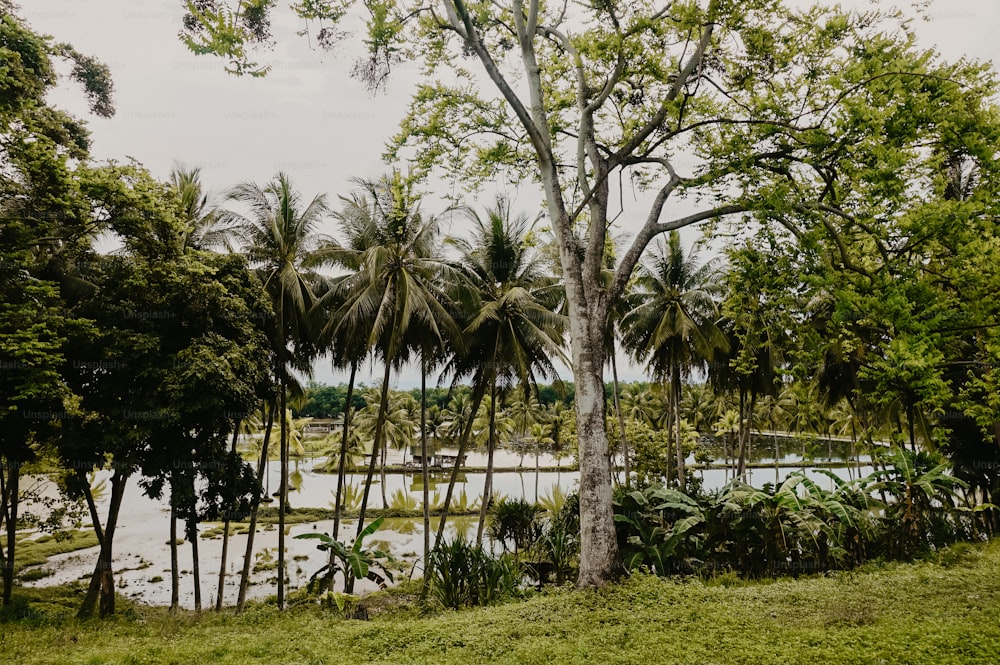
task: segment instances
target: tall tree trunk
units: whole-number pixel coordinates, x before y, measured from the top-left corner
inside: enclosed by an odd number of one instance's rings
[[[7,469],[7,481],[4,489],[5,497],[5,517],[7,541],[6,546],[6,554],[2,560],[3,568],[2,572],[3,580],[3,605],[7,606],[11,604],[16,548],[16,537],[19,503],[20,462],[13,460],[8,460]]]
[[[236,609],[239,613],[244,609],[249,582],[259,506],[259,500],[252,504],[246,545],[241,575]],[[257,470],[257,487],[264,488],[264,475],[267,469],[269,440],[275,413],[275,405],[264,403],[265,417],[265,429],[262,442],[261,454]]]
[[[356,537],[360,535],[364,528],[368,501],[375,470],[381,452],[384,424],[388,408],[388,393],[391,368],[391,364],[387,361],[385,365],[380,399],[379,412],[377,417],[371,457],[365,483],[360,510]]]
[[[380,491],[383,509],[388,508],[389,504],[387,497],[387,487],[386,467],[388,442],[386,441],[380,447],[381,451],[380,458]]]
[[[285,520],[288,496],[288,442],[287,403],[287,392],[286,379],[284,375],[285,368],[283,364],[280,385],[280,443],[280,466],[279,511],[278,526],[277,601],[279,609],[284,609],[285,583]]]
[[[668,443],[664,462],[665,464],[665,485],[670,487],[672,478],[672,468],[674,464],[671,459],[674,455],[672,450],[672,446]],[[664,382],[660,388],[666,396],[667,407],[666,428],[669,434],[672,419],[672,392],[668,390],[667,386]],[[651,425],[658,426],[662,426],[662,422],[653,422],[651,417]]]
[[[625,423],[619,393],[619,382],[617,369],[616,352],[613,339],[610,359],[611,363],[614,395],[614,406],[616,413],[619,429],[620,444],[623,454],[623,463],[625,479],[625,486],[630,488],[630,460],[627,437],[625,431]]]
[[[471,408],[468,419],[463,428],[461,435],[457,457],[451,473],[435,538],[434,549],[438,549],[441,546],[454,490],[471,435],[476,414],[485,395],[484,387],[474,386],[472,396]]]
[[[334,518],[332,533],[333,539],[338,539],[343,506],[343,487],[346,474],[346,460],[348,452],[349,432],[352,409],[353,395],[357,369],[359,363],[356,359],[352,361],[344,409],[344,418],[337,479]],[[328,561],[330,568],[328,591],[332,592],[335,583],[333,571],[336,560],[335,552],[331,549]]]
[[[684,458],[683,443],[681,433],[680,403],[681,395],[680,372],[676,364],[672,371],[672,400],[673,414],[676,443],[676,458],[678,481],[679,488],[683,491],[686,484],[686,475]]]
[[[196,612],[201,612],[202,605],[199,546],[198,518],[192,507],[192,513],[188,518],[186,531],[191,547],[193,561],[192,566],[194,590],[194,608]]]
[[[179,609],[179,570],[178,555],[177,532],[177,514],[175,502],[175,491],[171,488],[170,526],[169,530],[170,546],[171,576],[171,593],[170,612],[177,612]]]
[[[596,331],[588,337],[574,330],[572,334],[577,426],[579,441],[581,548],[578,587],[602,587],[618,575],[618,552],[612,506],[609,448],[605,425],[605,406],[602,370],[604,363],[601,354],[604,333]],[[586,325],[587,313],[579,305],[573,307],[571,298],[571,321],[582,319]]]
[[[482,539],[487,515],[492,497],[492,484],[495,444],[496,430],[495,426],[496,408],[496,375],[494,374],[491,387],[491,399],[489,415],[489,427],[487,449],[488,456],[486,474],[478,524],[476,543],[477,547],[482,545]]]
[[[426,563],[429,559],[430,549],[430,506],[427,434],[426,416],[427,412],[426,381],[427,370],[425,354],[422,350],[421,355],[421,451],[422,458],[421,467],[422,480],[423,526],[423,551],[424,571],[423,582],[425,589],[429,579],[426,569]]]
[[[215,608],[216,612],[221,612],[224,599],[224,585],[225,583],[231,520],[233,511],[233,506],[227,506],[224,521],[224,528],[218,586]],[[231,454],[236,455],[239,433],[242,422],[238,420],[235,424],[231,448]],[[230,476],[231,482],[234,478]]]
[[[99,557],[83,602],[78,614],[79,619],[92,616],[100,601],[100,617],[113,615],[115,611],[115,591],[113,571],[113,541],[128,476],[123,474],[120,469],[116,469],[111,479],[112,486],[107,521],[103,531],[103,537]]]

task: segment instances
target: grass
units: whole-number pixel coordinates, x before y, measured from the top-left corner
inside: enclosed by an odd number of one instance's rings
[[[872,565],[846,574],[759,583],[727,579],[716,583],[637,576],[600,592],[560,589],[502,606],[456,612],[420,612],[413,602],[412,587],[365,599],[372,621],[346,621],[337,611],[304,602],[280,613],[271,605],[253,605],[245,614],[168,614],[165,610],[122,603],[122,615],[110,621],[79,622],[71,617],[80,597],[76,588],[18,589],[15,608],[0,614],[0,652],[13,663],[117,664],[209,662],[227,664],[413,663],[500,664],[570,663],[773,664],[940,664],[995,663],[1000,652],[1000,543],[950,550],[931,560],[908,564]]]
[[[35,539],[26,539],[18,541],[16,553],[16,564],[18,569],[45,564],[50,556],[71,552],[96,546],[99,544],[95,533],[91,530],[76,530],[65,536],[57,538],[51,535],[45,535]]]

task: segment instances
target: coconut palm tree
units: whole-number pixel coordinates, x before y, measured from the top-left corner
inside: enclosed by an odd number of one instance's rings
[[[532,240],[533,227],[538,218],[531,220],[524,214],[512,215],[509,202],[501,197],[483,216],[472,210],[465,212],[473,231],[470,239],[449,239],[450,243],[460,254],[456,267],[455,301],[466,313],[467,323],[462,332],[466,351],[453,354],[444,370],[456,379],[471,378],[473,385],[490,394],[489,436],[487,444],[487,468],[483,502],[477,534],[477,544],[481,544],[486,514],[492,489],[493,458],[496,445],[496,414],[499,392],[517,384],[527,402],[538,377],[557,377],[553,359],[562,357],[564,318],[556,312],[562,296],[558,282],[543,270],[543,264]]]
[[[278,606],[283,609],[285,571],[284,524],[287,507],[289,446],[287,404],[289,390],[298,388],[291,371],[295,369],[311,373],[311,362],[318,352],[309,315],[317,301],[312,288],[317,281],[314,269],[329,261],[333,240],[317,233],[319,225],[330,212],[324,195],[318,195],[305,204],[286,173],[278,173],[274,179],[263,186],[250,182],[238,184],[227,193],[226,199],[240,209],[220,212],[220,223],[232,227],[252,267],[256,269],[275,310],[276,324],[272,339],[275,350],[275,382],[278,388],[278,412],[280,424],[280,456],[281,474],[278,537]]]
[[[182,248],[202,250],[220,248],[232,249],[233,230],[220,222],[220,211],[211,201],[201,181],[201,168],[189,168],[177,163],[171,171],[168,182],[176,190],[184,223],[184,231],[180,241]]]
[[[718,262],[713,260],[699,266],[697,252],[684,253],[678,233],[673,230],[652,260],[640,266],[628,309],[621,322],[623,347],[639,362],[647,362],[654,376],[661,381],[670,381],[669,414],[675,433],[678,481],[682,488],[685,482],[684,457],[681,433],[680,415],[681,381],[689,376],[694,368],[703,366],[714,349],[725,346],[726,342],[716,323],[719,315],[716,297],[719,292]]]
[[[359,515],[358,534],[363,531],[371,484],[384,436],[391,372],[407,362],[417,347],[415,340],[434,340],[439,343],[450,337],[456,337],[457,329],[448,310],[440,276],[448,267],[438,256],[438,221],[433,217],[423,217],[411,179],[395,171],[377,180],[356,179],[358,190],[349,198],[342,198],[342,209],[335,214],[347,236],[359,241],[342,249],[340,261],[357,269],[343,280],[344,302],[333,315],[335,337],[343,327],[365,332],[365,347],[372,350],[382,361],[384,370],[379,399],[380,409],[374,428],[373,449]]]

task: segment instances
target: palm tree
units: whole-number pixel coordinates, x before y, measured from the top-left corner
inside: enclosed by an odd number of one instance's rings
[[[715,322],[718,317],[718,308],[715,297],[719,293],[717,260],[699,265],[696,251],[685,255],[678,232],[672,231],[665,245],[658,245],[659,253],[651,261],[640,266],[629,308],[621,322],[623,345],[638,362],[647,362],[656,379],[670,382],[669,413],[675,432],[678,481],[682,488],[685,482],[684,457],[681,433],[680,414],[681,381],[690,375],[693,369],[703,365],[714,349],[725,346],[726,342]]]
[[[466,313],[466,325],[462,332],[466,352],[453,354],[444,370],[457,380],[468,377],[484,396],[489,390],[490,402],[487,471],[476,544],[481,544],[486,514],[492,489],[493,458],[496,445],[496,410],[499,392],[515,384],[520,385],[526,402],[539,375],[545,378],[557,376],[552,358],[562,358],[564,318],[554,312],[561,301],[561,290],[555,279],[545,272],[531,238],[534,223],[524,214],[512,216],[508,200],[500,198],[484,217],[473,211],[467,211],[467,217],[472,226],[472,239],[450,239],[450,243],[460,254],[456,267],[455,301]]]
[[[201,181],[201,169],[196,167],[189,169],[178,163],[171,171],[168,182],[176,190],[184,223],[184,231],[180,241],[182,248],[202,250],[220,247],[231,248],[232,229],[220,224],[220,211],[210,201]]]
[[[220,221],[233,227],[251,266],[256,268],[275,310],[276,324],[273,339],[275,354],[274,372],[279,401],[281,482],[279,491],[278,560],[278,606],[284,607],[285,553],[285,515],[287,511],[289,445],[287,407],[288,391],[298,387],[291,373],[292,368],[311,373],[311,360],[319,353],[308,316],[317,301],[312,288],[318,279],[312,270],[329,260],[333,241],[317,233],[318,224],[330,213],[324,195],[318,195],[304,205],[286,173],[278,173],[274,179],[262,187],[250,182],[242,183],[231,189],[225,198],[243,208],[244,212],[228,210],[220,213]]]
[[[371,484],[384,436],[391,371],[408,361],[416,346],[415,339],[440,342],[455,335],[456,329],[447,307],[440,276],[447,266],[436,254],[438,226],[436,218],[423,218],[419,208],[419,198],[412,189],[412,181],[396,170],[378,180],[355,180],[360,189],[349,198],[342,198],[343,207],[336,215],[348,237],[358,240],[354,245],[343,248],[339,261],[356,269],[342,281],[345,295],[343,304],[333,315],[335,336],[344,326],[351,330],[364,331],[366,348],[371,349],[381,358],[384,368],[379,402],[381,406],[374,428],[373,448],[359,516],[358,534],[363,530]]]

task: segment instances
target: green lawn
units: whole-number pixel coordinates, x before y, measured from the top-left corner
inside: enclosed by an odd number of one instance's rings
[[[489,663],[692,664],[727,663],[763,664],[890,663],[1000,663],[1000,542],[981,547],[961,547],[944,552],[935,562],[890,565],[824,577],[762,583],[674,581],[639,576],[602,592],[557,591],[500,607],[460,612],[435,612],[422,616],[413,606],[390,604],[398,595],[372,601],[372,621],[347,621],[313,605],[301,605],[281,614],[270,606],[256,606],[239,616],[232,614],[170,617],[160,608],[129,607],[114,621],[79,622],[66,616],[80,597],[66,590],[19,590],[21,618],[0,623],[0,661],[25,665],[37,663],[264,663],[271,665],[298,663]]]

